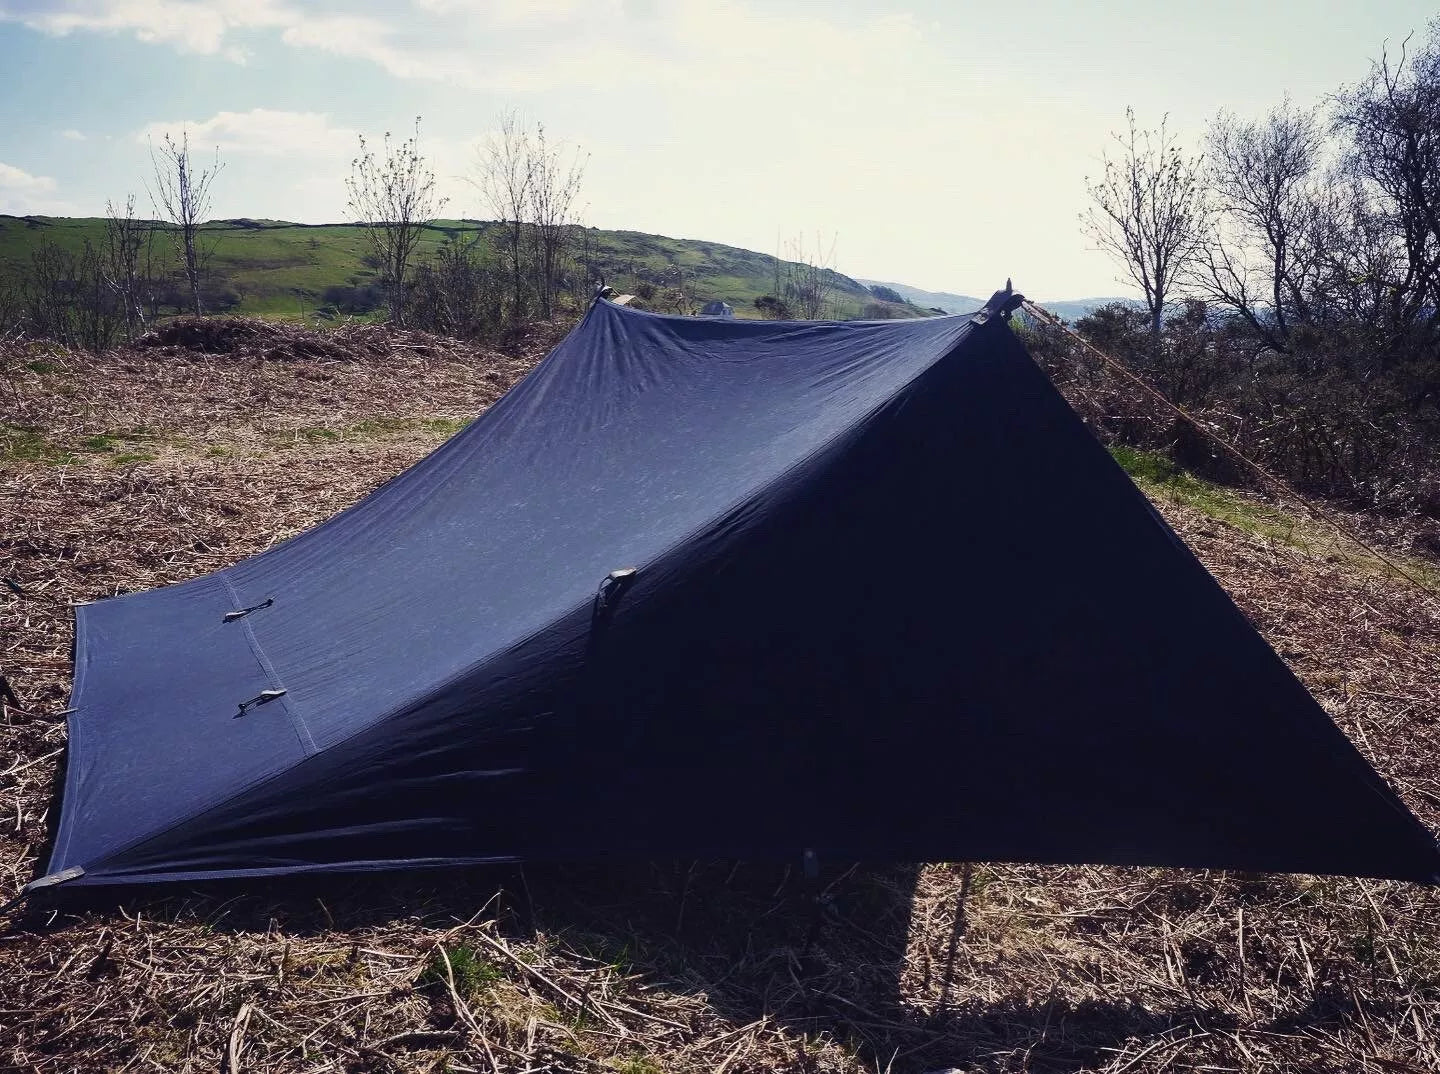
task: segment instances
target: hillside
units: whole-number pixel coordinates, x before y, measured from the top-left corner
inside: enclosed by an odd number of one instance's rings
[[[706,861],[472,869],[130,891],[9,915],[0,949],[0,1068],[22,1070],[320,1071],[565,1070],[635,1074],[712,1070],[736,1074],[921,1074],[932,1071],[1435,1070],[1440,1060],[1440,923],[1435,888],[1344,878],[1155,869],[955,863],[827,866],[819,906],[793,869],[754,863]],[[71,677],[72,603],[183,580],[221,568],[328,518],[420,458],[503,393],[554,341],[537,337],[506,353],[369,324],[325,331],[216,318],[178,323],[136,347],[96,358],[38,343],[4,353],[13,374],[0,392],[0,573],[2,668],[15,695],[0,705],[7,820],[0,832],[5,897],[31,878],[50,837]],[[1130,453],[1117,456],[1270,643],[1428,825],[1440,820],[1436,741],[1440,620],[1406,585],[1270,508]]]
[[[861,278],[860,284],[885,287],[896,292],[908,302],[923,309],[939,309],[950,314],[964,314],[973,312],[983,306],[986,299],[968,295],[930,291],[904,284]],[[1040,303],[1063,320],[1072,322],[1086,316],[1099,307],[1114,303],[1136,304],[1134,299],[1110,296],[1065,300],[1047,300]]]
[[[867,286],[880,286],[888,288],[898,293],[909,302],[924,309],[939,309],[950,314],[965,314],[974,312],[983,306],[986,299],[973,296],[944,292],[936,292],[895,282],[864,279],[859,281]]]
[[[213,243],[209,308],[218,311],[292,319],[365,312],[379,305],[374,270],[366,265],[367,243],[363,228],[348,224],[306,225],[277,221],[243,219],[211,222],[203,227],[203,237]],[[691,305],[719,299],[732,304],[738,316],[757,316],[754,299],[775,292],[777,271],[783,275],[791,265],[770,255],[701,240],[679,239],[630,231],[576,228],[572,250],[579,269],[572,283],[577,293],[589,290],[587,280],[601,278],[621,292],[655,287],[661,294],[660,310],[682,290]],[[79,250],[87,240],[100,247],[104,234],[104,219],[0,216],[0,272],[26,270],[35,251],[48,241],[67,250]],[[828,316],[846,320],[864,316],[921,317],[926,311],[907,304],[879,301],[861,282],[832,271]],[[474,244],[482,257],[494,250],[499,224],[470,220],[441,220],[426,228],[416,256],[426,259],[444,242]],[[166,234],[155,244],[155,256],[162,269],[174,264]]]

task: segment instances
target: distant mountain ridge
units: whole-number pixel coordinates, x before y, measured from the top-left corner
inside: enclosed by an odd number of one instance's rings
[[[1037,302],[1036,303],[1064,321],[1072,322],[1087,316],[1103,306],[1121,304],[1139,307],[1143,304],[1136,299],[1115,296],[1065,300]]]
[[[940,309],[949,314],[968,314],[982,308],[986,300],[975,296],[945,292],[936,292],[896,282],[857,278],[859,282],[867,286],[881,286],[891,289],[913,304],[925,309]],[[1102,306],[1114,303],[1137,304],[1135,300],[1122,297],[1092,297],[1069,300],[1037,302],[1052,313],[1066,321],[1072,321],[1086,316]]]
[[[934,292],[902,283],[857,278],[859,282],[869,287],[882,286],[891,289],[913,304],[925,309],[939,309],[949,314],[965,314],[972,313],[983,307],[985,300],[973,296],[944,292]]]

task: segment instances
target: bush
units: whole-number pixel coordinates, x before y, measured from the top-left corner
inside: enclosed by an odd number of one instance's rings
[[[30,264],[18,287],[18,302],[9,298],[0,303],[13,308],[8,317],[17,322],[15,327],[27,334],[98,353],[105,350],[112,344],[125,320],[124,310],[107,281],[101,255],[87,238],[80,252],[65,250],[48,239],[33,251]]]
[[[384,291],[378,282],[361,280],[357,275],[350,284],[339,284],[326,287],[321,294],[321,301],[324,306],[338,313],[352,315],[365,314],[381,308],[385,301]]]
[[[202,302],[206,312],[225,313],[233,310],[241,303],[241,296],[238,290],[226,280],[211,280],[202,284]]]
[[[787,319],[792,315],[789,305],[783,300],[771,295],[763,295],[754,299],[754,305],[763,317],[770,319]]]
[[[1259,347],[1246,324],[1193,299],[1180,305],[1164,322],[1160,347],[1155,347],[1145,311],[1121,304],[1104,307],[1077,322],[1076,329],[1093,345],[1192,415],[1203,431],[1062,335],[1037,329],[1026,333],[1031,351],[1102,441],[1114,449],[1158,453],[1181,469],[1222,484],[1250,483],[1255,477],[1215,440],[1230,444],[1267,471],[1307,492],[1345,501],[1357,507],[1440,516],[1435,490],[1440,484],[1440,358],[1419,348],[1405,360],[1380,361],[1361,338],[1351,338],[1342,324],[1285,352]]]
[[[504,283],[494,266],[482,263],[470,248],[447,241],[440,246],[433,258],[419,266],[407,291],[406,323],[415,328],[463,339],[471,339],[490,335],[499,329],[502,323]]]

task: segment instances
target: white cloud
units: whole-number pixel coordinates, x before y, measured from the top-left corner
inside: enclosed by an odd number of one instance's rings
[[[591,21],[618,17],[622,12],[621,0],[413,0],[414,6],[421,11],[436,15],[457,15],[469,20],[480,19],[508,24],[549,22],[582,17]]]
[[[61,138],[70,141],[87,141],[85,133],[73,128],[67,128],[59,132]]]
[[[128,33],[145,42],[170,45],[182,51],[209,54],[221,52],[228,34],[233,30],[283,27],[301,16],[273,0],[8,0],[0,4],[0,21],[15,21],[35,30],[59,37],[78,31]]]
[[[233,39],[238,32],[275,31],[283,44],[371,63],[399,79],[444,83],[468,89],[526,94],[563,87],[589,92],[622,86],[671,87],[694,93],[706,88],[743,91],[754,77],[784,75],[797,91],[818,80],[833,87],[897,64],[920,40],[910,15],[870,16],[845,24],[822,13],[779,15],[757,3],[716,6],[706,0],[675,0],[663,5],[624,0],[411,0],[410,5],[359,5],[343,12],[288,0],[0,0],[0,17],[55,36],[79,32],[122,33],[187,52],[217,55],[243,66],[252,51]]]
[[[159,145],[167,133],[178,139],[182,133],[188,135],[192,152],[200,155],[217,148],[222,154],[297,157],[321,157],[341,159],[357,150],[357,130],[332,124],[325,113],[282,111],[256,108],[246,112],[223,111],[205,120],[158,121],[147,124],[136,136],[139,142]]]
[[[776,80],[783,80],[787,98],[813,103],[821,88],[854,94],[862,83],[872,88],[910,80],[921,63],[922,34],[909,15],[877,15],[841,22],[820,13],[777,15],[758,3],[717,6],[707,0],[677,0],[640,11],[611,0],[411,0],[418,10],[377,14],[308,13],[287,24],[280,38],[295,49],[314,49],[375,64],[396,78],[446,83],[465,89],[521,94],[561,90],[590,94],[621,88],[639,89],[666,98],[679,94],[714,105],[717,93],[732,101],[762,91],[773,100]]]
[[[20,168],[0,162],[0,213],[15,215],[48,215],[57,216],[80,215],[81,209],[73,202],[53,196],[58,185],[52,177],[32,174]]]
[[[261,215],[255,207],[255,191],[263,190],[261,204],[285,206],[266,213],[309,222],[328,222],[344,218],[346,199],[344,181],[359,150],[359,130],[333,123],[326,113],[255,109],[245,112],[222,111],[208,118],[164,120],[148,123],[131,137],[132,143],[160,147],[167,134],[178,141],[185,134],[197,166],[209,166],[216,150],[226,171],[216,187],[216,215]],[[458,212],[473,202],[473,190],[462,178],[469,169],[474,148],[467,140],[426,137],[422,129],[420,149],[436,176],[436,192],[447,199],[446,212]],[[383,129],[363,132],[377,156],[383,155]],[[413,131],[404,127],[393,130],[392,143],[404,141]]]
[[[56,186],[55,180],[49,177],[33,175],[19,168],[0,162],[0,190],[12,193],[31,194],[53,191]]]

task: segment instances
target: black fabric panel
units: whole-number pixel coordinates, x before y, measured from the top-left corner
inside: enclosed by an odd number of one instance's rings
[[[1092,437],[1006,330],[995,325],[986,342],[939,364],[862,429],[840,458],[784,495],[766,520],[700,570],[688,562],[632,596],[606,638],[586,729],[587,763],[610,775],[576,814],[586,824],[573,847],[618,846],[643,855],[701,847],[719,853],[798,853],[807,846],[841,858],[1127,863],[1363,874],[1430,880],[1436,875],[1434,844]]]

